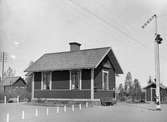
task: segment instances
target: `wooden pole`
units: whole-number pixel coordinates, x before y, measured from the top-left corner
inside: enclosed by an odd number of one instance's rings
[[[160,110],[161,109],[160,104],[160,87],[159,89],[160,81],[160,69],[159,54],[159,45],[156,39],[154,43],[155,58],[155,71],[156,85],[156,110]],[[158,32],[157,27],[157,17],[155,14],[155,38],[157,35],[157,30]]]
[[[94,69],[91,69],[91,100],[94,100]]]

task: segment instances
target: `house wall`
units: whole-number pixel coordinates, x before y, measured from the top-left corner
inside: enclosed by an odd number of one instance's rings
[[[104,97],[108,97],[115,98],[115,91],[108,91],[100,90],[96,90],[94,95],[95,97],[95,99],[103,98]]]
[[[151,88],[147,88],[146,91],[146,95],[147,99],[145,100],[150,101],[151,101]]]
[[[91,75],[91,70],[89,69],[83,69],[82,72],[82,90],[69,90],[70,82],[70,72],[68,70],[64,71],[56,71],[52,72],[52,90],[40,90],[41,88],[41,73],[35,73],[34,78],[34,89],[35,87],[34,93],[34,97],[37,98],[65,98],[69,99],[73,98],[80,99],[90,99],[90,95]]]
[[[113,91],[114,89],[112,88],[115,88],[115,72],[113,68],[111,62],[110,64],[111,66],[107,68],[103,66],[108,62],[109,62],[109,59],[107,55],[102,62],[95,70],[95,79],[94,83],[95,87],[95,92],[94,92],[95,94],[94,95],[95,99],[105,97],[115,97],[115,91]],[[109,73],[109,90],[102,90],[102,73],[103,69],[104,71],[108,71]]]
[[[98,89],[102,89],[102,72],[103,70],[108,71],[109,71],[109,90],[113,90],[114,87],[115,89],[115,72],[113,68],[114,67],[108,68],[103,67],[104,64],[108,61],[109,61],[108,57],[106,57],[102,62],[95,70],[95,82],[94,80],[95,88]]]
[[[41,72],[35,72],[34,75],[34,89],[41,89]]]
[[[35,90],[35,92],[34,97],[37,98],[49,98],[64,99],[90,99],[90,90],[50,90],[52,91],[47,90],[43,91],[39,90]]]

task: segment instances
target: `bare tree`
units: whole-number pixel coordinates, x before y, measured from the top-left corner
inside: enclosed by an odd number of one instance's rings
[[[14,77],[16,73],[15,74],[15,70],[10,67],[5,71],[7,72],[4,72],[4,78],[10,77]]]
[[[141,92],[141,87],[140,83],[138,79],[134,79],[133,90],[132,94],[132,98],[133,102],[135,100],[140,100],[141,99],[141,95],[142,91]]]

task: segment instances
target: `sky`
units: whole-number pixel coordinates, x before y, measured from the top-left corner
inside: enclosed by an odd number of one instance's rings
[[[111,46],[125,74],[117,76],[117,85],[124,82],[127,72],[131,72],[133,80],[135,78],[139,79],[142,86],[145,86],[150,76],[154,77],[155,68],[154,67],[154,46],[155,22],[154,18],[143,30],[141,27],[149,18],[155,14],[158,16],[158,31],[164,40],[160,46],[160,61],[161,83],[167,85],[167,54],[166,56],[167,48],[167,23],[166,25],[167,17],[167,0],[93,0],[21,0],[0,0],[0,52],[5,51],[7,55],[7,61],[5,64],[5,70],[10,66],[16,71],[16,75],[20,75],[24,77],[25,73],[24,71],[28,66],[31,61],[35,61],[45,53],[59,52],[64,51],[69,51],[69,42],[78,42],[82,44],[80,49],[85,49]],[[0,64],[0,70],[2,67]]]

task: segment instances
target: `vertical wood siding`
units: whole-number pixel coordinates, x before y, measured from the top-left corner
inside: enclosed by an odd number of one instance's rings
[[[41,72],[35,72],[34,75],[34,89],[41,89]]]
[[[82,72],[82,89],[90,89],[91,87],[91,70],[89,69],[83,69]]]
[[[62,99],[60,98],[69,99],[90,99],[90,90],[60,90],[62,91],[58,90],[51,90],[53,91],[46,90],[42,91],[38,90],[35,90],[35,92],[34,97],[37,98],[58,98]]]
[[[52,89],[69,89],[69,85],[70,75],[69,71],[55,71],[53,72],[52,73]]]

